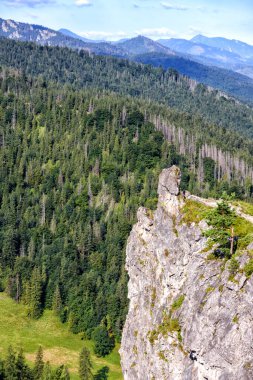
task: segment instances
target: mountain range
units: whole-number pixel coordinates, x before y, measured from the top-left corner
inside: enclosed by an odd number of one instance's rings
[[[154,41],[144,36],[139,36],[129,39],[125,39],[115,42],[111,42],[90,40],[80,36],[67,29],[54,30],[43,26],[17,22],[12,20],[8,20],[0,19],[0,36],[11,39],[34,42],[41,45],[66,47],[79,50],[85,50],[91,54],[102,55],[108,55],[128,59],[155,66],[160,66],[165,69],[172,68],[189,77],[197,81],[218,89],[244,102],[252,104],[253,94],[253,47],[242,42],[233,40],[229,40],[222,38],[210,38],[199,35],[195,37],[190,41],[182,39],[171,39]]]
[[[224,38],[220,37],[216,37],[210,38],[202,35],[198,35],[194,37],[193,37],[191,41],[195,43],[201,43],[211,47],[219,48],[240,55],[241,57],[253,59],[253,46],[238,40],[231,40]]]
[[[38,25],[24,23],[18,22],[11,20],[6,20],[0,19],[0,36],[21,41],[26,41],[35,42],[41,45],[55,46],[66,47],[74,49],[82,49],[95,54],[120,56],[121,57],[125,56],[125,52],[116,46],[109,43],[104,42],[96,43],[82,40],[81,37],[76,38],[74,33],[65,30],[64,34],[59,31],[57,31]]]
[[[208,65],[220,67],[232,70],[250,77],[253,78],[253,46],[237,40],[231,40],[219,37],[215,38],[210,38],[200,35],[198,35],[190,40],[180,39],[162,39],[157,41],[161,44],[181,54],[188,56],[188,58],[199,62]]]

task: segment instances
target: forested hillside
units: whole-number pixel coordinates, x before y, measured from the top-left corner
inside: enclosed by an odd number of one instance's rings
[[[253,137],[253,109],[232,99],[228,99],[218,91],[212,91],[204,86],[181,76],[174,70],[166,70],[110,57],[90,56],[83,51],[78,52],[65,48],[54,48],[38,46],[31,43],[23,43],[5,39],[0,39],[0,65],[11,66],[22,71],[27,75],[39,75],[45,82],[52,80],[64,84],[70,84],[76,88],[94,88],[113,91],[124,95],[128,95],[156,101],[191,115],[195,118],[200,116],[210,123],[237,131],[243,136]]]
[[[209,65],[202,62],[196,62],[187,57],[183,58],[177,55],[169,56],[165,54],[151,53],[147,54],[143,54],[135,57],[135,61],[144,63],[145,64],[150,64],[156,67],[163,67],[165,70],[171,68],[177,69],[182,75],[185,75],[199,82],[218,89],[232,95],[239,100],[252,104],[253,91],[253,79],[226,69],[217,67],[209,62]],[[200,57],[196,58],[200,61]]]
[[[253,144],[250,138],[242,137],[233,129],[251,137],[253,129],[251,109],[221,97],[201,86],[191,83],[173,71],[166,71],[110,58],[92,57],[66,49],[41,47],[31,44],[1,40],[2,48],[0,62],[13,68],[2,67],[0,74],[0,232],[0,287],[15,299],[26,304],[29,318],[39,318],[45,308],[52,308],[63,322],[68,322],[72,332],[84,332],[87,338],[103,335],[110,350],[115,340],[119,341],[127,310],[127,277],[124,268],[126,239],[135,220],[137,208],[142,204],[152,209],[156,204],[157,177],[162,168],[177,164],[182,168],[182,188],[197,194],[219,196],[225,191],[229,194],[234,193],[239,198],[252,199],[252,160]],[[154,103],[150,98],[172,105],[172,108]],[[217,125],[208,121],[220,120]]]
[[[9,294],[18,301],[22,300],[28,307],[30,317],[38,318],[45,308],[55,308],[62,321],[68,320],[73,332],[85,331],[88,337],[101,322],[119,340],[127,309],[126,288],[127,278],[124,268],[125,242],[135,218],[137,207],[142,204],[152,208],[156,205],[157,176],[161,169],[175,163],[179,164],[183,170],[182,186],[198,193],[221,194],[224,190],[236,192],[237,196],[243,196],[247,190],[234,181],[228,183],[225,178],[219,182],[214,177],[213,168],[214,162],[210,159],[203,159],[204,184],[198,184],[196,175],[192,169],[192,157],[182,157],[174,145],[165,141],[161,132],[155,130],[155,125],[147,120],[157,117],[157,113],[166,115],[167,109],[146,102],[94,91],[77,91],[38,79],[25,77],[16,72],[5,70],[1,74],[0,114],[1,136],[1,183],[0,194],[1,206],[0,213],[1,235],[0,242],[1,256],[1,289],[6,289]],[[187,123],[197,130],[199,123],[173,111],[169,118],[179,126]]]

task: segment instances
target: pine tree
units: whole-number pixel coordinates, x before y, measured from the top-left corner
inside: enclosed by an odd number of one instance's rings
[[[31,281],[30,291],[29,302],[28,315],[32,318],[36,319],[40,317],[42,312],[42,306],[41,302],[42,292],[42,283],[40,271],[37,267],[33,271]]]
[[[53,380],[53,372],[49,363],[50,362],[46,362],[44,365],[43,370],[42,380]]]
[[[99,357],[103,357],[107,355],[112,351],[115,346],[115,341],[114,336],[109,334],[106,327],[104,326],[99,326],[97,327],[96,327],[92,335],[92,337],[94,341],[94,350],[95,354]]]
[[[30,281],[26,281],[23,283],[23,287],[22,300],[24,304],[29,306],[30,304],[31,287]]]
[[[39,348],[37,352],[34,369],[33,370],[34,380],[41,380],[41,379],[43,375],[44,364],[43,357],[43,350],[41,346],[39,346]]]
[[[0,380],[4,380],[5,378],[4,363],[5,362],[0,359]]]
[[[16,364],[17,376],[19,380],[28,380],[32,379],[32,373],[30,369],[26,363],[25,362],[24,354],[22,349],[20,349],[16,360]]]
[[[70,378],[68,370],[64,365],[62,365],[56,369],[53,375],[53,380],[70,380]]]
[[[61,367],[56,368],[56,369],[54,373],[53,379],[56,380],[60,380],[62,379],[63,365],[59,366]]]
[[[61,378],[59,379],[64,380],[70,380],[70,377],[68,369],[66,366],[64,366],[62,371]]]
[[[7,357],[6,357],[4,369],[5,369],[5,378],[8,380],[18,380],[17,370],[16,365],[16,361],[15,352],[11,346],[8,349]]]
[[[212,242],[218,244],[218,249],[215,250],[214,254],[218,257],[226,257],[230,258],[231,254],[230,249],[230,230],[235,222],[236,218],[236,214],[230,206],[228,202],[223,199],[217,206],[216,208],[212,210],[207,213],[207,222],[212,228],[206,231],[205,235],[210,238]]]
[[[91,371],[92,367],[91,359],[90,358],[90,353],[89,351],[85,346],[80,353],[79,362],[79,375],[81,380],[89,380],[93,379],[93,376]]]
[[[61,313],[62,309],[62,301],[61,296],[60,289],[59,285],[57,285],[53,296],[52,308],[55,314],[58,315]]]

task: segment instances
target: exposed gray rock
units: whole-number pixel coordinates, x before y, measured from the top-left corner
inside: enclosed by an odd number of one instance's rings
[[[169,194],[168,193],[172,195],[179,195],[180,191],[180,187],[181,173],[179,168],[175,166],[173,166],[169,169],[164,169],[160,175],[159,180],[158,189],[158,193],[160,197],[166,196]]]
[[[124,328],[120,353],[123,372],[125,380],[242,380],[253,379],[253,278],[248,279],[242,274],[238,273],[232,282],[229,278],[228,264],[221,260],[207,260],[206,244],[207,240],[201,233],[208,228],[205,222],[188,224],[182,223],[181,207],[185,202],[179,191],[180,174],[178,167],[163,170],[160,176],[158,190],[159,199],[157,210],[153,213],[143,207],[138,210],[138,221],[131,231],[127,246],[126,267],[129,275],[128,294],[130,301],[129,311]],[[247,260],[246,253],[240,257],[239,263],[242,267]]]
[[[249,244],[247,248],[249,250],[253,250],[253,242]]]

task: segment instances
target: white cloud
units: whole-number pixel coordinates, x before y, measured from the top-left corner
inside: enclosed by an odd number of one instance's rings
[[[128,34],[122,31],[114,32],[116,33],[111,32],[101,31],[85,31],[83,32],[79,32],[78,34],[88,39],[103,40],[108,40],[108,41],[112,40],[116,40],[127,37],[128,35]]]
[[[176,32],[172,30],[165,27],[160,27],[162,28],[146,28],[138,30],[134,33],[137,35],[143,35],[150,38],[161,38],[166,37],[168,38],[176,35]]]
[[[185,11],[189,10],[189,8],[185,6],[178,5],[174,5],[170,3],[166,2],[162,2],[160,3],[162,7],[168,10],[172,10]]]
[[[190,36],[194,36],[198,34],[204,34],[204,32],[200,29],[193,26],[190,26],[189,29],[189,34]]]
[[[55,1],[53,0],[5,0],[4,3],[5,4],[8,6],[14,7],[18,6],[19,7],[26,7],[33,8],[45,5],[47,5],[55,3]]]
[[[91,0],[75,0],[75,5],[80,6],[78,7],[87,6],[91,6],[93,5]]]
[[[111,41],[116,41],[120,39],[127,38],[132,38],[141,35],[154,39],[175,37],[176,36],[176,32],[172,30],[165,27],[160,27],[162,28],[145,28],[133,31],[134,32],[129,33],[122,31],[113,32],[101,31],[85,31],[77,33],[78,34],[88,39],[104,40]]]

